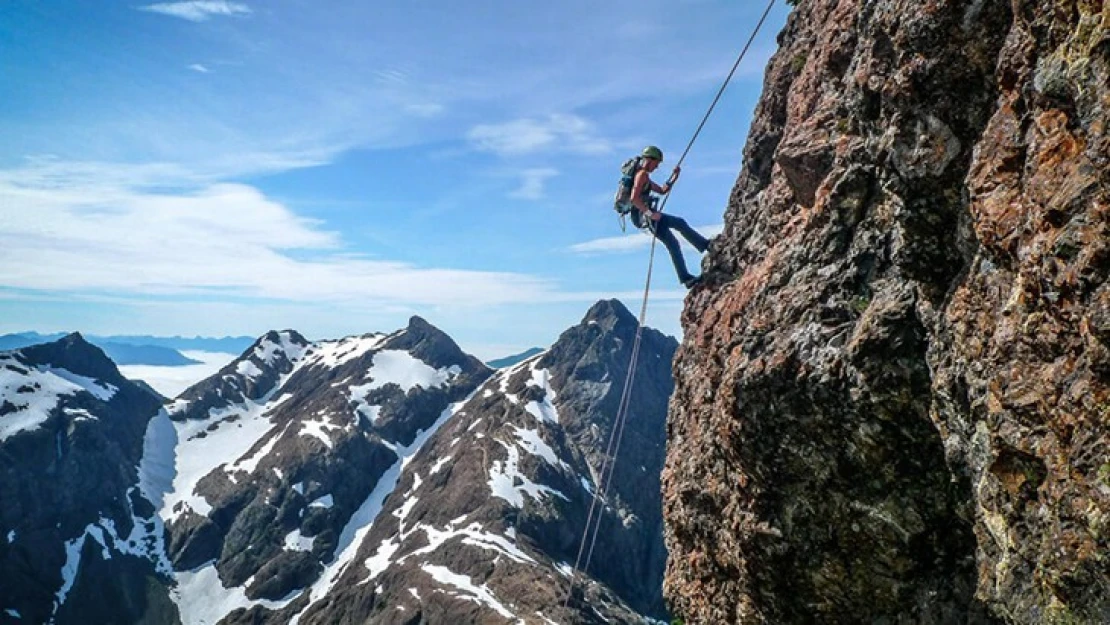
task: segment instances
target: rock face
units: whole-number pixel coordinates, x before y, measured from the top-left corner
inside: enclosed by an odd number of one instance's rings
[[[724,232],[707,259],[719,278],[688,298],[669,420],[670,442],[663,485],[669,559],[665,591],[676,613],[692,623],[1110,623],[1110,245],[1110,5],[1099,1],[800,0],[779,40],[745,151],[745,165],[726,211]]]
[[[0,622],[34,623],[145,622],[174,622],[178,614],[165,588],[170,570],[158,557],[161,547],[160,526],[152,520],[153,509],[136,487],[144,434],[150,418],[160,411],[162,398],[140,385],[126,380],[102,351],[86,342],[78,333],[53,342],[0,354],[0,581]]]

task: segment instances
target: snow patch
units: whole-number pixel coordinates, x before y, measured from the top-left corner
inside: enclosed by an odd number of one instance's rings
[[[170,445],[168,433],[161,453],[169,457],[160,459],[159,464],[168,464],[175,472],[172,484],[165,494],[160,516],[166,520],[174,520],[189,509],[201,515],[207,515],[211,508],[205,498],[195,493],[195,488],[200,479],[220,466],[224,459],[242,457],[274,427],[268,416],[268,412],[292,396],[284,395],[276,401],[269,400],[284,381],[280,381],[272,391],[258,401],[248,400],[240,404],[212,410],[207,419],[191,419],[176,423],[161,415],[154,420],[165,419],[176,432],[175,444]],[[238,462],[249,467],[254,458],[246,458]]]
[[[334,507],[334,502],[333,498],[331,494],[327,494],[315,500],[308,504],[309,508],[316,507],[328,509]]]
[[[383,541],[373,555],[364,561],[364,565],[369,572],[369,576],[360,581],[360,585],[375,579],[389,567],[393,556],[400,547],[400,543],[391,538]]]
[[[98,418],[84,409],[74,408],[66,408],[64,410],[65,414],[73,418],[74,421],[98,420]]]
[[[514,405],[520,405],[520,400],[518,396],[508,392],[508,386],[513,376],[525,367],[530,365],[533,359],[528,359],[507,369],[499,370],[496,375],[499,382],[499,391],[505,397]]]
[[[533,368],[531,372],[532,376],[526,385],[540,387],[545,392],[542,401],[530,400],[524,409],[542,422],[559,423],[559,415],[553,403],[556,395],[549,382],[550,375],[547,369],[537,369]]]
[[[503,462],[497,459],[491,463],[488,484],[493,495],[505,500],[515,507],[523,507],[524,497],[525,493],[537,501],[542,501],[542,494],[548,493],[562,498],[569,501],[567,497],[557,490],[544,485],[537,484],[526,477],[519,469],[519,451],[515,445],[511,445],[498,441],[507,450],[508,458]],[[514,486],[514,481],[520,481],[520,486]]]
[[[371,334],[362,336],[348,337],[335,341],[323,341],[315,343],[310,350],[306,352],[302,366],[321,366],[333,369],[347,362],[354,360],[381,345],[386,336],[378,334]]]
[[[407,496],[419,489],[422,483],[422,479],[418,473],[414,472],[413,475],[413,483],[408,492],[404,493]]]
[[[303,436],[312,436],[322,441],[329,449],[333,448],[333,443],[328,432],[335,430],[344,430],[343,426],[336,425],[328,421],[321,419],[322,420],[302,421],[300,435]]]
[[[147,559],[154,563],[158,572],[165,575],[170,575],[171,565],[165,557],[165,547],[163,543],[163,528],[159,519],[147,519],[135,516],[133,511],[131,534],[125,538],[120,537],[113,520],[103,517],[96,523],[89,524],[79,536],[65,543],[66,559],[61,571],[63,582],[55,596],[54,612],[64,604],[80,569],[82,551],[89,536],[101,546],[101,558],[106,561],[112,559],[112,549],[120,553]],[[128,492],[128,502],[132,493]]]
[[[143,452],[138,469],[140,493],[153,504],[156,510],[162,510],[164,503],[164,495],[172,490],[177,471],[175,464],[175,451],[178,441],[178,433],[166,410],[162,409],[149,421],[144,435]]]
[[[62,568],[61,573],[63,579],[63,583],[60,589],[56,592],[54,611],[64,604],[66,597],[74,582],[79,567],[81,554],[87,535],[87,530],[78,537],[65,543],[66,561]]]
[[[561,467],[569,471],[571,467],[561,460],[554,451],[540,436],[538,431],[513,426],[515,432],[520,446],[526,451],[533,455],[540,457],[550,464],[557,467]]]
[[[249,457],[242,458],[230,466],[226,469],[229,474],[235,471],[244,471],[248,473],[253,473],[256,469],[261,460],[268,456],[280,438],[285,434],[284,429],[281,434],[272,435],[269,441],[260,449]]]
[[[469,577],[455,573],[443,566],[425,564],[421,568],[439,583],[457,588],[463,593],[460,597],[489,607],[505,618],[514,618],[514,614],[507,609],[492,593],[486,585],[475,586]]]
[[[263,372],[253,361],[247,360],[240,360],[236,367],[236,373],[242,376],[252,380],[262,376]]]
[[[118,390],[116,386],[88,377],[79,375],[62,368],[46,367],[46,371],[67,381],[90,393],[98,399],[105,402],[110,401]]]
[[[315,537],[309,537],[303,536],[299,528],[286,535],[284,541],[284,546],[287,551],[311,551],[314,543]]]
[[[27,367],[10,357],[0,359],[1,364],[9,364],[27,370],[25,374],[5,366],[0,368],[0,395],[10,405],[15,407],[14,411],[0,417],[0,443],[19,433],[38,429],[49,417],[51,413],[58,405],[61,397],[74,395],[83,391],[90,393],[102,401],[109,401],[118,389],[114,386],[58,368],[50,367]]]
[[[381,406],[374,404],[370,404],[366,398],[369,389],[365,386],[355,386],[350,388],[349,402],[354,403],[354,412],[364,417],[373,425],[380,416]]]
[[[555,564],[556,571],[568,579],[573,578],[574,573],[574,569],[569,563],[565,562],[559,562]]]
[[[395,350],[383,350],[374,355],[373,364],[368,374],[373,380],[368,384],[356,388],[360,389],[373,390],[391,383],[398,385],[403,392],[407,393],[414,388],[421,387],[426,389],[443,387],[462,372],[458,365],[440,369],[435,369],[405,351]]]
[[[297,596],[298,591],[293,592],[287,597],[279,601],[247,599],[245,592],[245,585],[229,588],[223,586],[213,562],[213,560],[195,569],[174,574],[177,584],[171,591],[171,597],[178,606],[182,623],[199,624],[214,624],[231,612],[239,608],[249,609],[252,605],[260,605],[271,610],[281,610]]]
[[[397,562],[403,562],[409,558],[433,553],[452,538],[462,537],[462,543],[501,554],[518,563],[537,563],[533,559],[504,537],[484,531],[478,523],[472,523],[468,527],[456,530],[451,524],[443,531],[427,525],[419,525],[413,531],[423,531],[428,541],[427,545],[407,555]]]
[[[436,461],[436,462],[429,471],[429,475],[435,474],[442,469],[442,468],[453,460],[453,457],[447,456]]]
[[[403,505],[392,514],[399,519],[399,528],[398,532],[403,540],[405,536],[404,521],[415,505],[420,499],[416,497],[411,497],[405,501]]]
[[[592,495],[596,494],[595,493],[595,489],[592,483],[583,476],[579,477],[582,488]]]

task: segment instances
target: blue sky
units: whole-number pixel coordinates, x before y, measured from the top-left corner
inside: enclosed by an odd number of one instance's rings
[[[416,313],[451,334],[468,351],[487,359],[552,342],[599,298],[617,297],[638,312],[651,239],[639,233],[622,234],[610,205],[621,161],[652,142],[668,155],[657,178],[669,172],[766,5],[730,0],[643,0],[328,2],[301,0],[164,2],[9,0],[0,3],[0,294],[0,332],[77,330],[93,334],[258,335],[270,329],[294,328],[313,340],[397,329]],[[708,232],[719,228],[766,66],[789,7],[779,2],[690,155],[667,209]],[[676,335],[684,291],[659,247],[647,324]]]

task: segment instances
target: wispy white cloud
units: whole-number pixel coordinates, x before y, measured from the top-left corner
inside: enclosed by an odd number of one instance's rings
[[[632,227],[633,232],[621,236],[600,238],[572,245],[567,249],[575,254],[590,255],[625,253],[640,250],[651,245],[652,238],[644,232],[637,231]],[[698,227],[694,228],[704,236],[709,237],[717,236],[723,229],[723,224],[717,224]]]
[[[208,73],[211,71],[207,67],[202,64],[195,63],[188,66],[188,68],[194,71],[201,73]]]
[[[533,168],[521,171],[521,184],[517,189],[509,193],[509,197],[516,199],[531,200],[537,200],[542,199],[545,195],[545,184],[548,179],[559,174],[558,170],[547,168]]]
[[[55,191],[59,198],[68,197],[75,201],[83,201],[101,197],[110,191],[116,193],[153,188],[191,188],[237,176],[269,173],[316,166],[328,162],[334,153],[325,150],[302,151],[278,151],[268,152],[244,150],[215,156],[205,163],[147,162],[137,164],[96,161],[69,161],[54,155],[39,155],[26,158],[24,167],[8,170],[0,170],[0,189],[23,189],[28,192]]]
[[[96,292],[131,296],[216,294],[294,302],[355,302],[368,300],[386,304],[420,306],[486,306],[540,299],[554,295],[552,283],[523,274],[420,266],[350,254],[339,235],[273,201],[251,186],[240,184],[204,184],[195,190],[177,193],[144,191],[122,184],[104,184],[26,170],[0,172],[0,254],[0,286],[42,292]]]
[[[544,150],[584,154],[605,154],[613,148],[608,141],[596,135],[590,122],[576,115],[564,114],[553,114],[543,119],[525,118],[498,124],[481,124],[474,127],[468,132],[468,137],[478,150],[493,152],[502,156],[517,156],[534,153]]]
[[[169,15],[196,22],[206,21],[213,16],[227,16],[251,14],[250,8],[245,4],[223,0],[191,0],[187,1],[159,3],[137,7],[141,10]]]

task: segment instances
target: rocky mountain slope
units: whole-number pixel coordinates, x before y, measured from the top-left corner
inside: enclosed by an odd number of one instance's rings
[[[1110,623],[1110,223],[1110,5],[1098,1],[800,0],[780,37],[745,151],[745,164],[725,215],[725,228],[706,261],[717,278],[688,298],[669,421],[671,438],[663,485],[669,559],[665,591],[677,614],[694,623]]]
[[[331,563],[319,579],[285,606],[256,605],[233,614],[228,623],[562,623],[643,622],[644,615],[665,617],[660,591],[664,561],[658,481],[664,454],[663,426],[671,384],[669,364],[677,345],[673,339],[646,329],[639,374],[643,379],[625,435],[625,451],[613,481],[600,540],[589,571],[591,579],[579,577],[577,590],[565,609],[569,578],[597,481],[595,476],[612,426],[637,322],[620,303],[612,301],[594,305],[581,324],[565,332],[551,349],[491,376],[466,399],[447,408],[419,437],[397,447],[399,458],[381,479],[373,513],[342,563]]]
[[[176,609],[161,586],[168,582],[169,567],[160,566],[161,535],[151,517],[154,509],[139,493],[136,468],[142,455],[144,433],[151,418],[160,411],[162,398],[141,385],[125,380],[103,352],[85,341],[78,333],[51,343],[0,354],[0,610],[0,623],[85,622],[171,622],[176,618]]]
[[[1,511],[0,570],[22,576],[0,589],[0,622],[117,623],[573,623],[638,622],[666,616],[660,591],[665,560],[659,490],[675,340],[645,329],[635,394],[592,563],[571,589],[571,573],[626,373],[637,322],[621,304],[600,301],[550,349],[496,373],[459,349],[448,336],[416,316],[400,331],[312,343],[293,331],[271,332],[219,372],[161,407],[160,398],[123,379],[101,352],[72,336],[66,356],[52,359],[31,348],[2,355],[4,411],[0,419],[3,497],[45,509],[40,520],[17,507]],[[33,474],[50,463],[58,433],[118,422],[115,430],[96,439],[96,456],[72,456],[68,480]],[[34,424],[24,406],[47,407]],[[56,526],[57,530],[38,536],[27,528]],[[54,557],[34,558],[37,546]],[[96,488],[72,492],[95,479]]]

